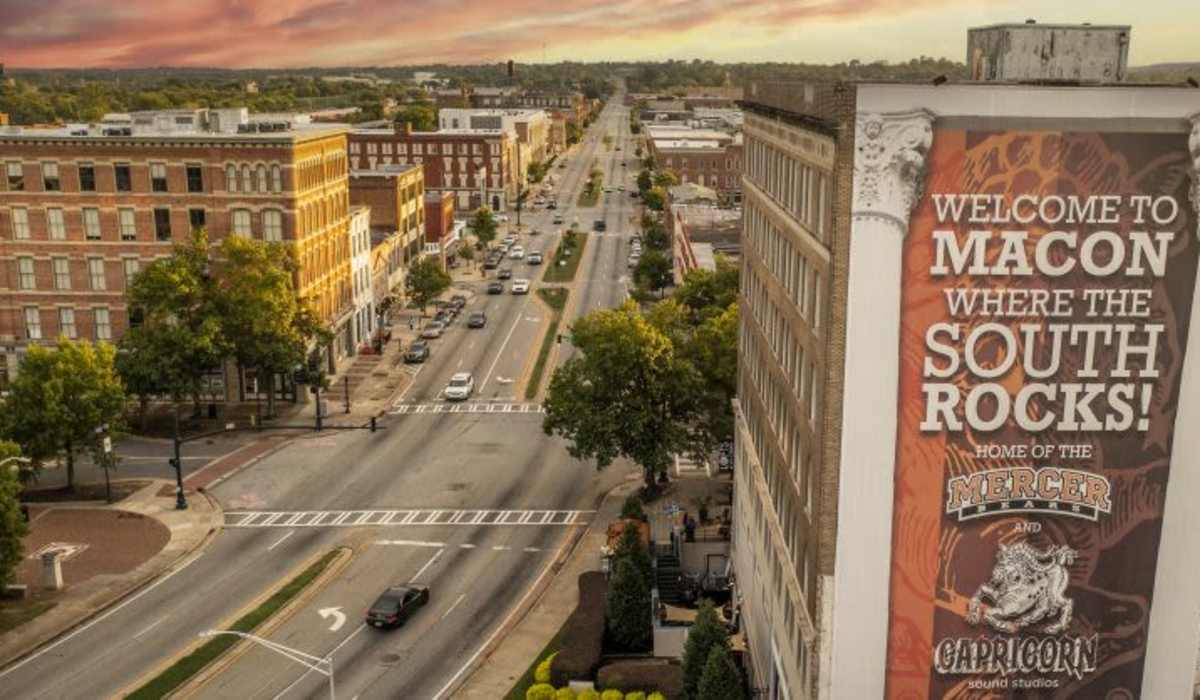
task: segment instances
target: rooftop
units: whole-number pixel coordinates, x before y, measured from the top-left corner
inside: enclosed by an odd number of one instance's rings
[[[346,125],[332,123],[314,124],[307,113],[250,113],[243,108],[161,110],[106,114],[101,121],[92,123],[74,123],[51,126],[11,126],[0,128],[0,136],[33,140],[50,138],[89,141],[120,139],[166,139],[184,141],[208,141],[232,139],[290,141],[346,132]]]
[[[382,164],[378,165],[373,169],[354,169],[350,170],[350,177],[397,177],[413,171],[422,169],[421,165],[413,163],[414,164]]]
[[[494,137],[512,133],[510,131],[499,129],[440,129],[436,131],[414,131],[407,133],[390,128],[374,129],[354,128],[351,133],[361,135],[396,135],[408,137],[418,137],[428,139],[436,139],[447,136],[481,136]]]
[[[653,139],[656,149],[661,150],[722,150],[722,145],[719,141],[703,139],[657,139]]]

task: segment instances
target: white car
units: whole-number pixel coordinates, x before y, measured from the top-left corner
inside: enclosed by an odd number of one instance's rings
[[[465,372],[461,372],[453,375],[443,394],[447,400],[467,400],[471,395],[474,388],[474,383],[473,376],[469,373]]]
[[[509,253],[510,259],[523,259],[525,255],[524,247],[520,246],[514,246]]]
[[[517,236],[510,234],[501,239],[504,245],[510,245],[514,244],[517,240]]]
[[[641,259],[640,256],[641,255],[633,254],[629,256],[627,264],[629,268],[636,268]]]
[[[527,279],[514,279],[511,285],[511,292],[514,294],[528,294],[531,282]]]

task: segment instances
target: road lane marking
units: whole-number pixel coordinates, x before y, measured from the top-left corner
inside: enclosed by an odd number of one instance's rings
[[[366,623],[362,623],[357,628],[331,650],[326,656],[329,657],[334,654],[359,634],[367,627]],[[286,694],[294,687],[306,678],[313,671],[309,668],[295,680],[276,695],[274,696],[273,700],[278,700]]]
[[[438,620],[444,620],[465,598],[466,593],[463,593],[442,615]]]
[[[373,509],[338,511],[229,511],[225,513],[225,529],[254,529],[271,528],[295,530],[301,528],[332,527],[402,527],[406,526],[485,527],[502,526],[559,527],[589,522],[594,510],[502,510],[494,509],[424,510],[398,509],[394,510]],[[265,514],[277,517],[264,519],[257,516]]]
[[[267,548],[267,552],[272,550],[288,538],[294,533],[294,530],[290,530],[281,537],[274,543]]]
[[[518,326],[521,322],[523,313],[528,303],[528,297],[527,297],[515,321],[498,350],[495,358],[487,373],[483,382],[480,386],[479,391],[482,392],[486,386],[499,360],[503,357],[506,346]]]
[[[168,616],[164,616],[146,627],[132,637],[135,639],[139,638],[164,621],[169,618]]]
[[[443,542],[439,542],[412,540],[376,540],[375,544],[379,545],[398,546],[409,546],[429,548],[443,548],[447,544]]]
[[[420,578],[421,575],[444,553],[445,549],[438,549],[428,562],[423,566],[418,571],[409,581],[415,581]]]

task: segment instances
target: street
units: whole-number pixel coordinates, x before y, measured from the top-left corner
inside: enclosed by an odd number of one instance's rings
[[[226,626],[322,553],[342,544],[355,550],[349,565],[268,636],[272,640],[318,656],[332,653],[339,696],[446,698],[464,678],[477,655],[552,562],[571,529],[587,524],[600,496],[621,481],[627,472],[618,464],[602,472],[569,457],[562,442],[542,433],[540,406],[518,395],[542,340],[544,307],[533,292],[558,238],[552,210],[523,211],[521,222],[542,232],[519,237],[527,252],[542,251],[547,261],[541,268],[506,259],[516,278],[529,277],[535,284],[529,295],[486,295],[483,278],[456,285],[470,302],[442,338],[431,341],[431,356],[422,364],[395,368],[413,375],[376,432],[348,431],[304,436],[209,490],[226,511],[226,526],[206,550],[105,613],[0,674],[5,695],[27,698],[97,698],[128,691],[197,641],[201,632]],[[598,308],[615,306],[625,299],[629,274],[625,261],[637,211],[628,193],[638,168],[621,166],[622,158],[635,159],[619,91],[559,170],[558,213],[589,232],[589,242],[567,308],[572,318]],[[197,693],[206,698],[328,697],[327,679],[271,651],[253,646]],[[431,601],[405,626],[388,632],[362,626],[363,612],[385,587],[412,581],[430,586]],[[593,208],[576,208],[576,198],[595,160],[605,172],[605,186],[614,188]],[[452,374],[469,371],[475,379],[475,395],[464,403],[448,404],[440,396]],[[465,318],[473,311],[484,311],[489,319],[484,329],[466,329]],[[564,341],[556,357],[561,364],[573,349]],[[608,223],[605,233],[590,232],[596,218]],[[602,144],[604,134],[615,134],[614,151]]]

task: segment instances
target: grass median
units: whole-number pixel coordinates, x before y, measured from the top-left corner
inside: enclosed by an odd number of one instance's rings
[[[577,231],[569,236],[565,233],[558,245],[542,278],[543,283],[569,283],[573,281],[581,261],[588,237],[586,233]]]
[[[148,700],[166,697],[189,680],[242,639],[233,635],[220,635],[213,638],[186,656],[180,659],[156,677],[126,697],[126,700]],[[250,633],[282,608],[305,588],[325,570],[337,555],[339,551],[335,550],[328,553],[290,581],[259,606],[236,621],[230,629],[239,632]]]
[[[553,315],[551,323],[544,336],[528,383],[525,388],[525,400],[532,400],[537,396],[550,351],[556,341],[558,332],[562,319],[562,312],[565,307],[569,292],[564,288],[539,288],[537,293],[550,309]]]
[[[535,673],[537,666],[549,656],[559,651],[563,645],[564,630],[566,623],[562,625],[559,630],[550,640],[503,700],[525,700],[527,691],[535,682]]]

